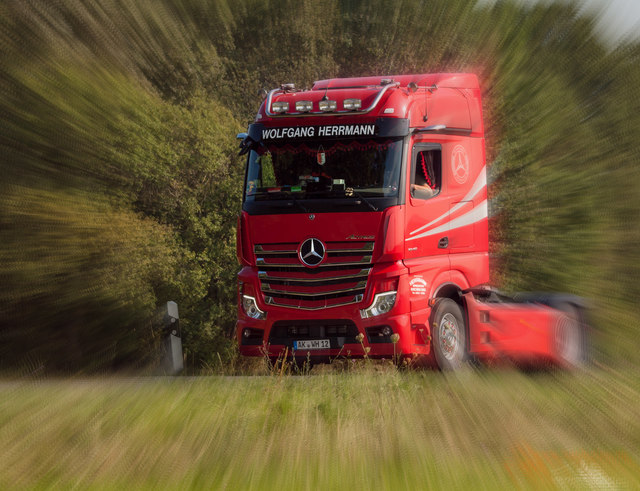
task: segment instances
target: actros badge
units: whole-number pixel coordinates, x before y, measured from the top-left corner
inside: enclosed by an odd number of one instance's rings
[[[302,263],[310,267],[314,267],[318,265],[323,261],[325,254],[325,245],[318,239],[312,238],[304,241],[301,245],[299,251],[299,257]]]

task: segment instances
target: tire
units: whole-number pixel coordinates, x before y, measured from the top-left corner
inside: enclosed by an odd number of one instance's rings
[[[583,367],[588,363],[588,343],[586,327],[582,310],[570,303],[566,302],[559,302],[551,307],[563,312],[555,326],[552,340],[554,353],[559,364],[563,367],[569,369],[575,369]]]
[[[452,371],[457,370],[466,364],[467,359],[466,336],[466,329],[463,312],[460,306],[454,301],[448,298],[443,298],[438,300],[432,310],[430,321],[432,328],[432,347],[436,363],[442,371]]]

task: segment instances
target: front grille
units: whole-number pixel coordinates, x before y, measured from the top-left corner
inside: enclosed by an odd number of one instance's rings
[[[373,241],[350,241],[348,242],[326,242],[326,258],[318,267],[310,268],[301,263],[297,251],[299,244],[288,243],[256,245],[254,249],[261,291],[266,304],[296,309],[317,310],[356,303],[362,301],[366,289],[368,277],[372,267]]]

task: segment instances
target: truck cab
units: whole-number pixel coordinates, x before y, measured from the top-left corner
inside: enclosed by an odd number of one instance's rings
[[[270,91],[242,141],[242,152],[247,154],[242,213],[238,225],[238,257],[240,262],[237,337],[242,355],[276,357],[285,350],[295,356],[323,360],[338,356],[390,357],[399,352],[405,355],[429,355],[435,347],[439,365],[468,350],[462,291],[489,281],[485,151],[480,90],[475,74],[441,73],[323,80],[314,83],[310,90],[297,90],[291,83]],[[432,341],[434,320],[444,339],[437,347]]]

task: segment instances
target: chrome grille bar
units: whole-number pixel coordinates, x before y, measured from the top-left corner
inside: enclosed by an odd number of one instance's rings
[[[296,256],[298,251],[294,250],[272,250],[268,251],[264,249],[261,245],[257,245],[254,247],[254,251],[257,256],[270,256],[291,255]]]
[[[311,311],[322,310],[328,308],[341,307],[361,302],[364,296],[359,294],[355,296],[351,299],[347,301],[341,303],[328,305],[316,306],[313,307],[309,306],[305,306],[284,304],[280,304],[275,301],[273,297],[265,296],[265,300],[267,304],[274,306],[289,308],[299,310],[304,310]]]
[[[349,267],[367,265],[371,263],[372,256],[368,255],[362,257],[359,261],[345,262],[326,262],[316,267],[318,268],[337,267]],[[287,268],[309,270],[304,264],[287,263],[269,263],[265,262],[264,258],[256,258],[256,264],[262,268]]]
[[[272,289],[269,284],[263,283],[261,287],[261,291],[266,294],[284,297],[301,297],[313,300],[319,297],[336,296],[340,296],[351,293],[360,292],[364,292],[366,285],[366,281],[358,283],[355,287],[351,288],[335,290],[324,292],[301,292]]]
[[[304,278],[292,277],[272,276],[266,271],[259,271],[258,276],[262,281],[266,281],[278,284],[283,283],[294,286],[316,284],[321,285],[336,282],[343,282],[345,283],[367,278],[371,268],[361,269],[358,273],[350,275],[336,276],[317,278]]]

